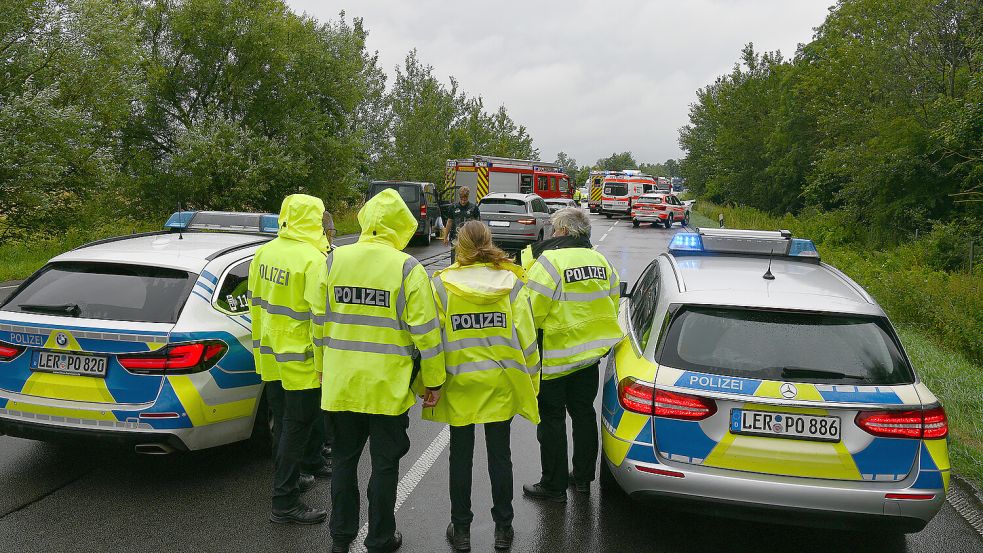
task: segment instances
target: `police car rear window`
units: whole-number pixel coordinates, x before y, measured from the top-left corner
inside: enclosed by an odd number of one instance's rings
[[[687,307],[674,318],[667,332],[659,363],[676,368],[714,374],[758,379],[853,385],[892,385],[913,383],[913,374],[886,322],[876,318],[831,314],[723,308]]]
[[[50,264],[39,271],[28,283],[6,302],[0,310],[26,313],[133,322],[175,323],[196,281],[196,277],[185,271],[166,268],[119,264],[72,262]]]

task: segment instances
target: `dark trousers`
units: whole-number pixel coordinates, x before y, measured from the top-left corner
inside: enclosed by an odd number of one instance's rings
[[[301,463],[301,472],[315,471],[324,462],[321,452],[321,445],[330,445],[331,438],[327,413],[319,410],[320,415],[312,422],[310,436],[307,444],[304,448]],[[273,425],[272,450],[275,459],[283,431],[284,391],[280,381],[272,381],[266,383],[266,398],[273,413],[272,420]],[[318,390],[318,406],[320,402],[320,390]]]
[[[595,480],[595,471],[598,455],[598,422],[593,403],[598,392],[599,364],[594,364],[566,376],[549,380],[542,380],[538,399],[541,421],[537,428],[537,436],[541,449],[542,477],[540,485],[551,492],[565,492],[569,482],[567,448],[566,415],[570,415],[572,423],[573,445],[573,478],[579,482],[589,482]]]
[[[274,472],[272,509],[277,512],[288,511],[300,505],[299,497],[298,478],[305,464],[314,463],[312,453],[317,439],[323,442],[323,432],[312,439],[313,430],[320,425],[320,389],[301,390],[297,391],[284,390],[280,382],[267,382],[267,400],[273,412]],[[320,444],[315,452],[320,460]]]
[[[492,490],[493,506],[491,510],[492,517],[498,527],[511,525],[514,514],[512,505],[513,495],[513,476],[510,447],[510,429],[511,419],[504,421],[484,424],[484,429],[488,463],[488,472]],[[451,521],[456,525],[470,525],[474,517],[471,507],[473,456],[475,436],[475,425],[450,426],[450,460],[449,483],[451,506]]]
[[[398,467],[400,459],[409,451],[410,444],[407,432],[409,421],[408,412],[396,416],[347,412],[331,412],[331,419],[334,435],[332,489],[332,508],[330,524],[332,539],[337,542],[350,543],[356,537],[359,527],[360,497],[358,482],[358,463],[365,445],[369,441],[371,461],[371,473],[367,493],[369,505],[368,514],[368,533],[364,545],[370,550],[385,546],[395,533],[396,527],[394,513],[398,480]]]

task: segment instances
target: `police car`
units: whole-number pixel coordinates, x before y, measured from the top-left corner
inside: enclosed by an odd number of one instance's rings
[[[128,445],[140,453],[159,454],[210,447],[255,437],[262,444],[269,436],[262,382],[254,370],[246,288],[249,263],[257,248],[277,234],[277,215],[215,212],[178,212],[167,221],[165,231],[113,238],[92,243],[55,257],[21,285],[0,307],[0,432],[25,438],[48,439],[70,436],[108,439]]]
[[[705,512],[836,527],[883,526],[892,531],[917,532],[941,509],[951,476],[947,447],[948,422],[941,403],[917,376],[884,310],[857,284],[835,268],[821,262],[812,241],[793,238],[790,233],[703,228],[696,233],[676,233],[666,252],[650,263],[628,295],[621,319],[627,335],[609,358],[604,379],[602,409],[603,442],[602,485],[617,485],[634,498],[654,497]]]

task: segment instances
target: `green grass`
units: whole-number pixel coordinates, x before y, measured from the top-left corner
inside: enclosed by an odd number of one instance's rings
[[[950,455],[954,472],[973,481],[978,485],[983,485],[983,388],[983,366],[973,364],[963,356],[938,346],[931,338],[915,328],[902,326],[898,329],[905,348],[911,359],[917,373],[943,403],[949,420],[950,430]]]
[[[356,233],[360,233],[360,227],[357,220],[357,213],[360,206],[344,208],[344,207],[333,210],[332,215],[334,222],[337,236]]]

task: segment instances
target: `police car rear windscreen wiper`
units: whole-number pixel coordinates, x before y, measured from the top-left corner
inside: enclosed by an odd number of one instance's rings
[[[64,315],[78,318],[81,314],[81,309],[79,305],[75,304],[62,304],[56,305],[34,304],[21,304],[17,307],[22,311],[50,314]]]
[[[781,376],[785,379],[795,378],[818,379],[830,379],[839,380],[843,379],[862,380],[867,380],[862,376],[850,375],[840,372],[798,367],[793,367],[787,366],[782,368]]]

